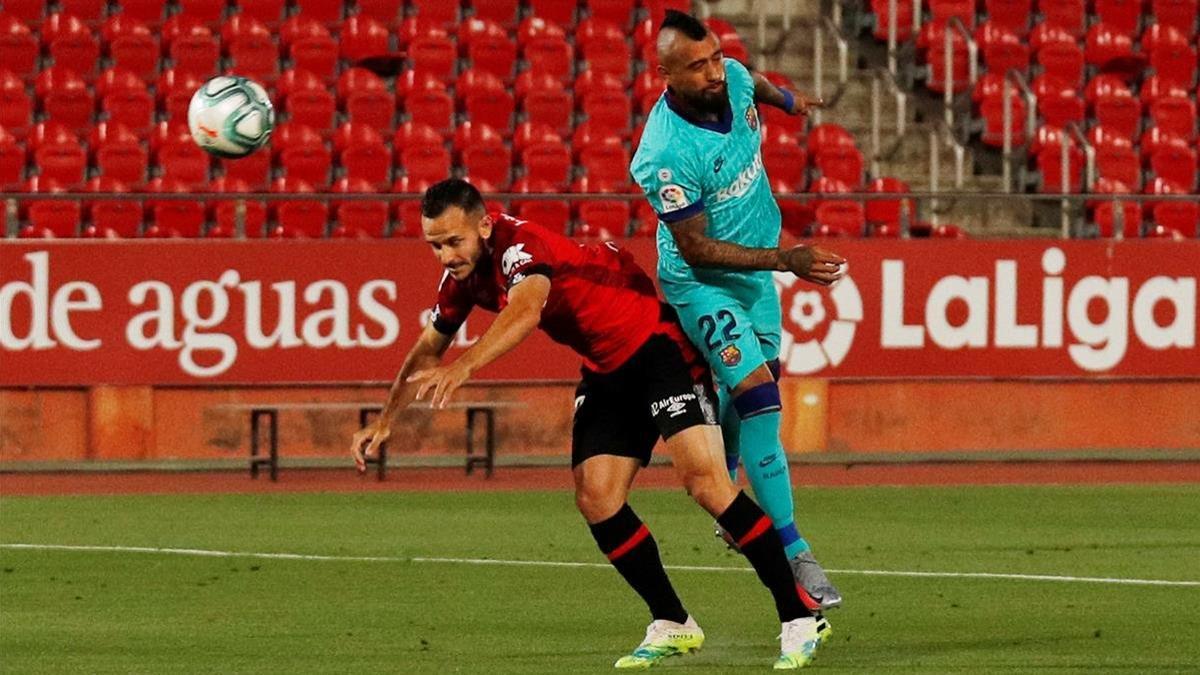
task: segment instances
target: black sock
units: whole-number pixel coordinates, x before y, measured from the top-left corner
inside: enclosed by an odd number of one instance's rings
[[[627,582],[646,602],[655,620],[663,619],[682,623],[686,621],[688,615],[672,586],[661,561],[656,543],[648,530],[629,505],[625,504],[615,515],[599,523],[589,525],[592,534],[601,550]]]
[[[760,579],[773,595],[780,620],[784,622],[812,615],[800,599],[795,580],[781,541],[769,518],[756,503],[743,492],[739,492],[738,496],[716,520],[737,543],[739,549],[752,565]]]

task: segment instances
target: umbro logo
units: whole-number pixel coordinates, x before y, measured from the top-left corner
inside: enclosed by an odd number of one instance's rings
[[[724,164],[725,161],[723,157],[718,157],[714,163],[714,173],[719,173]]]

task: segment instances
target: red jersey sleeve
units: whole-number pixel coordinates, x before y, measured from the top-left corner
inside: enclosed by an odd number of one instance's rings
[[[466,288],[448,273],[444,274],[438,290],[436,303],[433,308],[430,320],[437,331],[445,335],[453,335],[466,320],[474,305]]]
[[[507,248],[500,255],[500,266],[507,290],[532,274],[541,274],[549,277],[553,277],[553,270],[558,261],[550,245],[534,232],[523,227],[518,227]]]

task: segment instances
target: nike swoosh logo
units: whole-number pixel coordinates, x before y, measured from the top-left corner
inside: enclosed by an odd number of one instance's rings
[[[765,468],[776,460],[776,454],[772,454],[759,461],[759,466]]]

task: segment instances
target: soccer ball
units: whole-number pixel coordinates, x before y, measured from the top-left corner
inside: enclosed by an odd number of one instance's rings
[[[248,155],[268,142],[275,123],[274,110],[266,91],[261,85],[244,77],[230,76],[217,76],[204,83],[193,95],[188,110],[188,124],[193,139],[202,148],[212,154],[227,158],[238,158]]]

